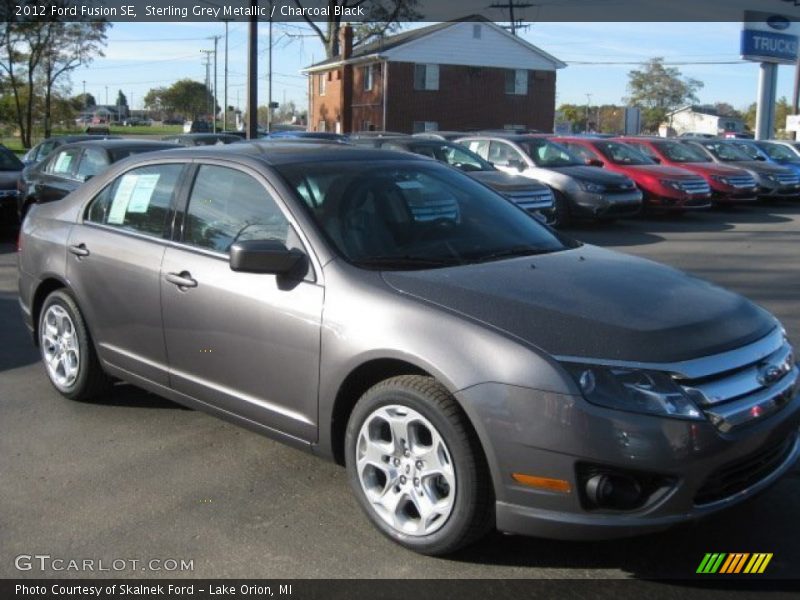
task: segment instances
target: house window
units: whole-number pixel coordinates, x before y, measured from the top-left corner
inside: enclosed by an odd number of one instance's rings
[[[415,64],[414,83],[414,90],[439,90],[439,64]]]
[[[475,24],[473,26],[473,33],[472,37],[475,39],[481,39],[482,32],[482,28],[481,25]]]
[[[527,95],[528,91],[528,71],[521,69],[515,69],[513,70],[507,70],[505,80],[505,93],[513,95]]]
[[[320,96],[324,96],[326,91],[327,73],[320,73],[318,76],[318,92]]]
[[[428,121],[413,121],[413,133],[418,133],[430,131],[438,131],[438,122]]]
[[[324,119],[322,119],[318,121],[317,130],[319,132],[325,132],[326,130],[326,123]]]
[[[362,68],[363,87],[364,91],[371,91],[373,87],[373,65],[368,65]]]

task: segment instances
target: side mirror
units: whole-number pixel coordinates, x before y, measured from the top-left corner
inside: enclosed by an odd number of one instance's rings
[[[303,266],[307,264],[305,254],[297,249],[289,249],[281,242],[274,240],[248,240],[235,242],[230,248],[229,255],[229,262],[231,270],[238,272],[281,275],[285,276],[294,275],[300,275]]]
[[[661,164],[662,162],[662,160],[660,158],[656,157],[649,157],[657,164]]]
[[[594,158],[587,158],[585,162],[589,166],[598,167],[602,167],[604,166],[604,162],[598,159]]]

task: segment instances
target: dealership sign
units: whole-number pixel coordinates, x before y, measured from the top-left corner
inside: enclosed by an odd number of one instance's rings
[[[741,37],[741,54],[744,59],[762,62],[783,63],[790,64],[795,62],[798,57],[798,40],[800,36],[800,22],[791,19],[782,15],[756,11],[745,11],[744,26]]]

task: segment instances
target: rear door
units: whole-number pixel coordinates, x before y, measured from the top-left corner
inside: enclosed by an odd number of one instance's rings
[[[189,195],[179,243],[167,248],[161,271],[161,288],[164,328],[172,387],[203,402],[306,441],[316,441],[317,405],[321,318],[324,290],[310,270],[304,280],[288,281],[275,275],[234,272],[229,268],[228,251],[234,240],[272,239],[307,253],[288,212],[260,174],[224,164],[200,164]]]
[[[113,366],[126,372],[166,386],[169,382],[161,315],[160,269],[171,228],[175,203],[179,193],[185,165],[179,162],[139,166],[121,174],[90,202],[82,219],[72,230],[69,238],[67,275],[89,326],[101,359]]]

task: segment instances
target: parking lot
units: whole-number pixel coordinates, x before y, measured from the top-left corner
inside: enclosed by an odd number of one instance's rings
[[[17,572],[13,558],[20,554],[45,554],[66,559],[192,560],[193,571],[179,572],[123,570],[114,576],[229,578],[536,578],[691,578],[706,552],[774,552],[767,576],[796,578],[800,561],[800,465],[779,484],[755,500],[705,521],[633,540],[581,543],[495,535],[449,558],[429,558],[412,554],[382,537],[363,516],[349,490],[343,469],[201,413],[187,410],[130,386],[118,386],[107,400],[92,405],[66,401],[51,387],[23,326],[16,300],[16,267],[13,241],[7,237],[0,246],[0,525],[0,577],[93,576],[89,573]],[[667,263],[746,295],[780,318],[795,341],[800,339],[800,201],[743,208],[721,209],[678,217],[650,217],[571,229],[568,233],[584,241]]]

